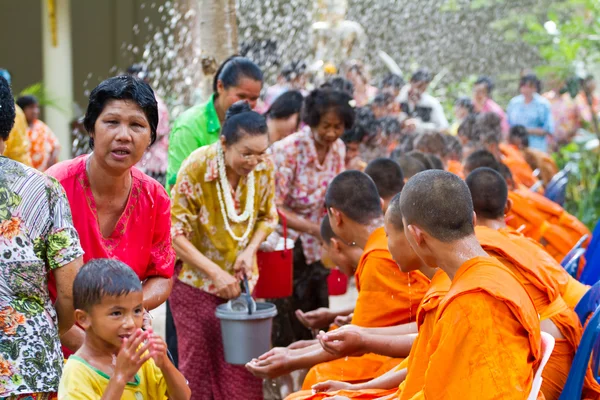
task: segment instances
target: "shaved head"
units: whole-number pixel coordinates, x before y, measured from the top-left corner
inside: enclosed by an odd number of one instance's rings
[[[398,193],[400,193],[404,185],[404,177],[400,165],[392,159],[386,158],[379,158],[370,162],[367,166],[364,171],[374,182],[381,198],[387,199]]]
[[[393,197],[391,201],[386,212],[386,218],[393,227],[400,232],[404,231],[404,227],[402,218],[402,214],[400,206],[400,201],[401,193],[399,193]]]
[[[402,171],[404,178],[408,179],[420,172],[424,171],[427,169],[423,163],[416,158],[411,156],[403,155],[399,157],[398,156],[397,161]]]
[[[419,151],[414,150],[408,153],[407,154],[407,155],[417,159],[424,165],[427,170],[432,169],[433,169],[433,166],[430,161],[425,154]]]
[[[467,176],[466,181],[472,196],[474,210],[477,216],[488,219],[496,219],[503,218],[508,196],[508,189],[505,180],[499,173],[491,168],[484,167],[476,169]]]
[[[331,227],[331,226],[328,214],[323,219],[321,223],[320,231],[321,237],[327,244],[331,241],[332,238],[337,238]]]
[[[367,175],[359,171],[350,170],[341,173],[334,178],[328,186],[325,198],[325,204],[327,209],[334,208],[343,213],[350,219],[360,224],[367,224],[383,215],[380,196],[376,186],[372,179]]]
[[[444,170],[444,166],[442,161],[439,157],[434,154],[426,154],[426,156],[429,160],[432,166],[432,169]]]
[[[405,226],[414,225],[422,229],[435,239],[444,242],[450,242],[461,239],[474,233],[473,218],[473,205],[469,189],[464,181],[457,176],[449,172],[437,170],[432,170],[419,173],[410,179],[405,186],[401,194],[400,203],[401,211],[405,222]]]
[[[476,169],[482,167],[492,168],[490,169],[498,170],[499,166],[499,163],[496,159],[493,154],[486,150],[479,150],[474,152],[468,156],[464,163],[464,169],[467,174]]]

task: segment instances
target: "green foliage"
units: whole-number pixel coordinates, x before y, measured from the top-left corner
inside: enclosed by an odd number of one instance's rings
[[[42,82],[38,82],[31,85],[22,90],[19,94],[19,96],[28,95],[32,95],[36,97],[41,108],[42,107],[49,107],[54,108],[62,112],[66,112],[66,110],[60,105],[59,101],[50,94],[48,92],[46,88]]]
[[[582,140],[575,141],[561,149],[555,156],[558,165],[561,169],[568,166],[570,170],[569,178],[566,195],[565,209],[576,217],[592,230],[597,222],[600,218],[600,149],[598,140],[594,135],[589,134]]]

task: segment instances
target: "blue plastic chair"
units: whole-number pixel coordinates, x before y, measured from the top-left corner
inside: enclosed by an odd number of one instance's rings
[[[594,258],[596,253],[596,251],[600,246],[600,220],[599,220],[596,225],[592,234],[592,237],[590,242],[587,248],[586,255],[585,253],[586,260],[590,260]]]
[[[587,319],[600,305],[600,282],[590,288],[587,292],[581,299],[576,306],[575,310],[580,320],[582,325],[585,325]]]
[[[546,187],[545,192],[545,197],[549,199],[562,206],[563,206],[565,201],[566,195],[566,188],[568,183],[569,177],[569,173],[572,167],[572,166],[568,164],[560,171],[554,175]]]
[[[564,267],[564,268],[572,277],[576,278],[577,273],[581,258],[582,257],[583,257],[586,251],[585,249],[579,248],[581,249],[577,249],[571,258],[568,262]],[[587,264],[586,267],[587,269]]]
[[[583,236],[580,239],[567,254],[561,262],[561,264],[564,268],[569,263],[575,254],[578,249],[581,249],[581,247],[585,241],[586,241],[589,236],[587,234]],[[587,256],[587,251],[586,254]]]

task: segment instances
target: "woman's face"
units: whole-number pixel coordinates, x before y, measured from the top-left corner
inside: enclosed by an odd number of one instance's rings
[[[140,160],[151,142],[151,129],[144,111],[132,100],[112,100],[107,103],[95,122],[94,131],[90,134],[94,140],[94,157],[107,166],[116,170],[128,170]]]
[[[37,103],[28,106],[23,109],[24,114],[28,123],[30,124],[34,122],[35,120],[39,119],[40,109],[39,110],[39,105]]]
[[[221,137],[221,143],[224,150],[226,166],[235,172],[238,176],[246,176],[252,172],[260,162],[262,162],[266,155],[265,154],[269,146],[269,139],[267,134],[255,135],[250,135],[244,134],[237,142],[231,145],[226,145],[224,137]]]
[[[218,81],[217,85],[218,99],[223,110],[227,110],[232,105],[238,101],[247,101],[252,109],[256,106],[262,87],[262,82],[245,77],[241,77],[237,85],[226,88],[223,85],[222,81]]]
[[[454,112],[456,119],[461,120],[465,118],[468,114],[468,109],[464,107],[457,105],[454,108]]]
[[[331,146],[336,140],[340,138],[344,131],[345,127],[343,121],[335,110],[329,110],[321,116],[319,123],[316,127],[311,127],[313,132],[313,136],[316,143],[327,147]]]
[[[284,138],[288,136],[297,131],[299,120],[299,114],[295,113],[287,118],[271,118],[268,120],[269,130],[269,134],[272,142],[275,142]]]

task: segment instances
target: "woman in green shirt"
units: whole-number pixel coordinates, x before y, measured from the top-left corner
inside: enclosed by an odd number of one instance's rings
[[[207,102],[193,107],[181,114],[174,124],[170,134],[168,156],[167,181],[168,186],[175,185],[178,171],[183,161],[197,148],[214,143],[218,140],[221,126],[228,108],[237,101],[247,101],[253,109],[259,97],[263,82],[263,74],[260,68],[248,58],[237,56],[233,56],[223,62],[217,71],[213,83],[213,94]]]

